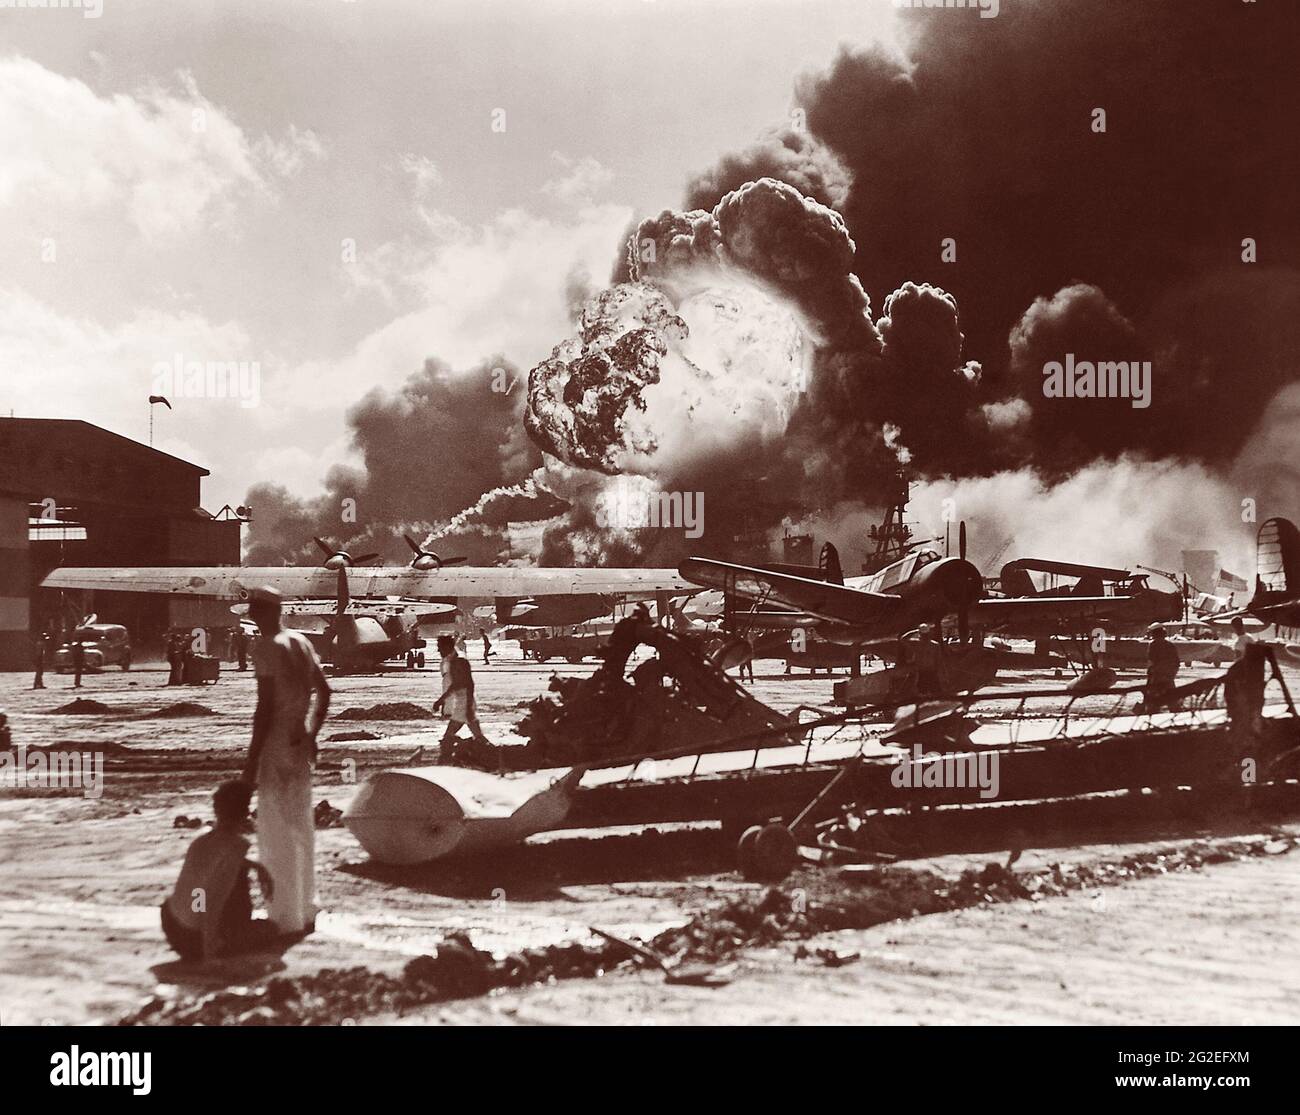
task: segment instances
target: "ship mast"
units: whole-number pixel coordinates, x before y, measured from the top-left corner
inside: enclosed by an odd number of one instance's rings
[[[863,573],[873,573],[899,560],[907,554],[912,544],[912,531],[904,516],[910,497],[909,480],[904,470],[900,468],[895,475],[889,494],[890,502],[881,524],[869,528],[868,537],[874,547],[863,565]]]

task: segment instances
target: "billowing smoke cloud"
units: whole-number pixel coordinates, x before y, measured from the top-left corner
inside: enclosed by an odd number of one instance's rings
[[[410,557],[401,533],[410,533],[417,541],[432,534],[455,539],[455,552],[486,564],[506,557],[505,525],[512,515],[522,520],[547,517],[564,505],[527,481],[542,457],[523,431],[524,393],[520,371],[501,357],[494,357],[459,372],[432,358],[395,393],[371,390],[349,411],[348,418],[361,467],[336,466],[327,476],[324,495],[302,502],[275,485],[256,485],[247,497],[254,511],[246,560],[252,563],[308,562],[320,559],[310,539],[315,534],[357,551],[375,551],[393,563]]]
[[[1166,375],[1152,392],[1149,407],[1135,408],[1130,397],[1072,400],[1046,396],[1044,368],[1065,361],[1067,357],[1096,364],[1103,361],[1143,362],[1152,357],[1134,328],[1099,288],[1088,284],[1076,284],[1035,300],[1010,332],[1010,386],[1028,405],[1025,415],[1036,452],[1036,462],[1045,467],[1060,468],[1081,464],[1099,455],[1142,445],[1154,417],[1163,416],[1172,400]]]
[[[1102,2],[1084,4],[1008,3],[994,21],[946,10],[905,12],[910,38],[904,52],[846,48],[826,71],[799,81],[795,92],[810,130],[800,152],[832,153],[850,185],[839,208],[855,245],[850,274],[883,303],[880,360],[865,346],[832,347],[818,362],[840,374],[818,381],[825,409],[859,417],[858,450],[874,444],[867,427],[874,418],[919,474],[947,487],[1004,493],[1026,516],[1041,515],[1084,559],[1114,548],[1168,562],[1221,526],[1235,540],[1244,530],[1230,509],[1258,496],[1261,515],[1300,513],[1300,483],[1283,455],[1300,445],[1300,416],[1290,387],[1300,375],[1300,280],[1296,205],[1300,144],[1284,109],[1295,97],[1294,68],[1285,60],[1296,29],[1294,12],[1227,5],[1195,8],[1170,0]],[[1134,409],[1129,399],[1060,400],[1043,395],[1044,365],[1071,354],[1081,361],[1151,361],[1151,406]],[[724,159],[690,184],[688,203],[704,211],[748,175],[782,175],[766,140]],[[856,531],[878,511],[868,482],[855,502],[824,501],[801,521]],[[1125,528],[1099,546],[1101,531],[1068,526],[1141,510],[1118,496],[1126,481],[1146,488],[1149,529]],[[1067,501],[1083,491],[1076,476],[1089,476],[1092,514],[1071,519]],[[1038,541],[1029,521],[998,525],[1025,547]]]
[[[1241,573],[1254,569],[1255,522],[1243,521],[1240,486],[1232,478],[1202,464],[1174,460],[1152,461],[1123,455],[1115,460],[1096,461],[1053,483],[1026,469],[983,477],[922,482],[913,486],[913,509],[919,521],[940,523],[947,499],[951,510],[971,524],[969,557],[989,576],[996,576],[1003,562],[1022,556],[1091,562],[1129,568],[1146,565],[1178,572],[1181,549],[1218,548],[1222,565]],[[1196,492],[1197,506],[1188,506],[1188,492]]]
[[[715,167],[701,174],[688,188],[685,201],[687,210],[709,210],[724,196],[759,178],[767,177],[789,184],[803,195],[828,207],[839,208],[847,198],[851,181],[849,172],[833,153],[805,130],[787,128],[771,133],[737,154],[724,156]]]
[[[796,304],[825,344],[847,347],[877,342],[871,324],[869,300],[852,268],[856,247],[840,214],[800,193],[798,189],[772,179],[759,178],[722,197],[711,211],[666,212],[642,223],[628,247],[630,277],[672,285],[696,267],[715,265],[748,275]]]
[[[1282,6],[1188,5],[1175,0],[1007,4],[993,21],[944,10],[909,13],[914,39],[904,59],[883,50],[845,51],[826,73],[803,80],[796,91],[813,135],[847,166],[853,182],[842,212],[863,247],[855,267],[869,291],[887,291],[918,275],[938,278],[963,307],[974,357],[1000,364],[1007,332],[1031,300],[1083,279],[1102,288],[1121,306],[1139,314],[1176,284],[1215,261],[1236,264],[1243,237],[1255,237],[1263,262],[1297,259],[1295,166],[1300,149],[1287,109],[1297,92],[1291,55],[1297,16]],[[943,239],[955,241],[955,262],[940,261]],[[1094,131],[1094,109],[1105,110],[1105,132]]]
[[[928,435],[936,416],[966,423],[978,367],[961,365],[962,340],[953,300],[938,288],[910,284],[890,297],[878,331],[865,292],[851,270],[856,248],[839,214],[784,183],[762,178],[725,195],[711,211],[665,212],[642,223],[628,241],[626,279],[587,303],[577,335],[560,343],[530,374],[527,428],[541,447],[569,465],[651,479],[657,491],[702,493],[706,507],[703,539],[648,531],[636,536],[667,561],[690,549],[726,552],[753,548],[753,539],[795,510],[835,500],[894,471],[900,447],[912,433],[920,452],[941,458],[951,434]],[[598,527],[595,509],[580,498],[561,538]],[[609,485],[594,485],[584,495],[598,500]]]
[[[1088,560],[1174,564],[1179,548],[1218,544],[1228,552],[1254,529],[1233,509],[1257,499],[1260,516],[1299,512],[1300,301],[1295,130],[1285,111],[1294,100],[1293,15],[1282,5],[1189,5],[1173,0],[1022,3],[987,21],[967,9],[905,12],[911,35],[904,53],[850,49],[795,89],[808,129],[777,131],[722,159],[689,183],[684,206],[639,223],[605,290],[583,272],[563,279],[575,327],[529,374],[527,392],[490,396],[480,381],[493,362],[449,381],[427,367],[399,396],[367,400],[353,417],[365,473],[335,473],[320,507],[307,515],[270,491],[263,498],[295,532],[311,520],[338,537],[336,502],[346,491],[374,523],[423,525],[431,535],[475,527],[484,557],[504,553],[501,523],[563,510],[545,529],[544,561],[669,564],[686,551],[750,556],[785,523],[808,525],[846,545],[878,511],[878,494],[901,461],[917,476],[917,519],[937,521],[936,498],[954,498],[982,544]],[[1043,394],[1044,365],[1066,359],[1151,363],[1150,406],[1134,408],[1129,399],[1056,399]],[[704,494],[703,538],[610,520],[610,493],[626,501],[665,492]],[[416,446],[437,446],[437,466],[422,486]],[[270,553],[283,554],[289,539],[261,538]]]

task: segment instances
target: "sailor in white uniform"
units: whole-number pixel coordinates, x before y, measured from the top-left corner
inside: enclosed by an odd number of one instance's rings
[[[314,823],[311,794],[317,735],[329,711],[330,691],[314,649],[301,632],[281,628],[281,596],[275,589],[261,588],[251,593],[249,615],[262,632],[253,655],[258,691],[249,758],[243,777],[257,788],[256,828],[259,857],[275,885],[267,909],[279,933],[294,934],[312,930],[316,913],[314,875]]]

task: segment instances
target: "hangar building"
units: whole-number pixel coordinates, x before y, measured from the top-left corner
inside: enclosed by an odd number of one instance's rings
[[[31,667],[33,636],[46,629],[57,639],[87,614],[95,612],[100,622],[126,624],[138,657],[160,653],[163,635],[170,627],[229,626],[233,621],[227,604],[203,599],[132,593],[63,593],[38,587],[55,566],[148,566],[239,565],[242,522],[233,516],[217,518],[201,508],[200,485],[208,470],[84,421],[56,419],[0,418],[0,669],[19,670]]]

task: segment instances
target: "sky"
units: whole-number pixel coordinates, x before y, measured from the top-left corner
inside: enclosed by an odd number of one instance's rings
[[[155,408],[155,445],[211,469],[203,497],[210,510],[241,501],[251,483],[271,480],[304,497],[318,491],[330,464],[350,458],[345,412],[371,388],[396,389],[431,356],[462,368],[499,356],[527,369],[569,331],[569,284],[603,284],[630,222],[680,204],[687,181],[718,158],[788,120],[796,78],[827,66],[841,43],[892,42],[897,18],[889,0],[478,0],[474,2],[103,0],[99,17],[74,8],[0,10],[0,414],[81,418],[143,441],[149,434],[148,396],[161,388],[174,409]],[[211,361],[246,364],[242,398],[193,397],[166,377],[167,369]],[[437,445],[412,466],[437,469]]]

